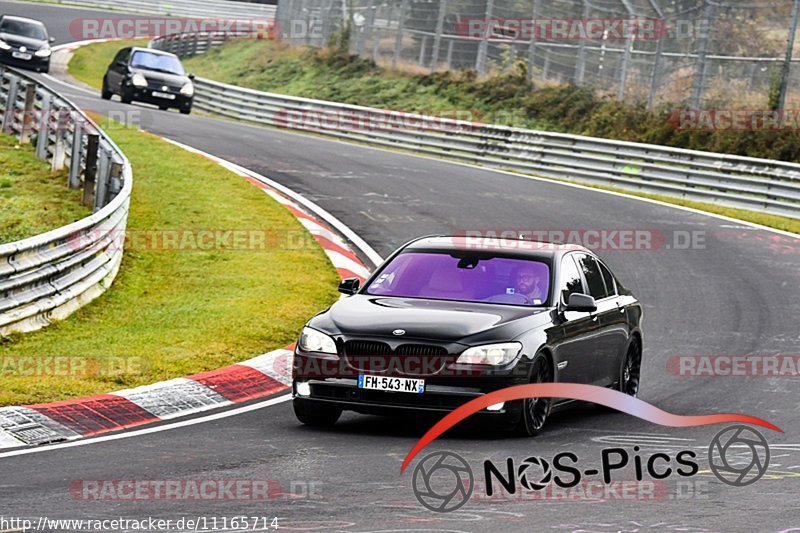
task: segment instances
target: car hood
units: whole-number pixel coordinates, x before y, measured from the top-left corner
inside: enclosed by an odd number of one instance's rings
[[[133,71],[141,74],[151,83],[167,85],[171,87],[181,87],[189,80],[188,76],[182,75],[178,75],[157,71],[149,70],[138,68],[134,68]]]
[[[18,35],[0,32],[0,39],[15,47],[24,46],[33,51],[43,48],[45,48],[50,44],[46,41],[40,40]]]
[[[394,330],[405,330],[403,338],[416,339],[427,339],[450,342],[473,342],[477,336],[488,342],[495,340],[509,340],[536,325],[531,317],[542,313],[548,309],[489,304],[472,303],[410,298],[384,297],[365,295],[355,295],[336,302],[329,310],[315,318],[309,325],[319,327],[331,333],[348,336],[393,337]]]

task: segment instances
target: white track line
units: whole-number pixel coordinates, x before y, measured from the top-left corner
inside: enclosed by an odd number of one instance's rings
[[[152,434],[195,425],[222,419],[269,407],[291,400],[291,395],[287,394],[254,404],[201,417],[149,428],[87,439],[35,448],[28,448],[4,453],[0,453],[0,459],[5,458],[70,448]]]

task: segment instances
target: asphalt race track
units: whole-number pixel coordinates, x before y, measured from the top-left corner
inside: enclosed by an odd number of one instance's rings
[[[575,187],[227,121],[105,101],[81,88],[45,80],[85,109],[118,115],[130,111],[145,129],[227,159],[265,175],[308,197],[340,219],[383,255],[414,236],[479,228],[634,230],[658,231],[667,241],[658,250],[598,251],[645,306],[644,372],[640,398],[676,414],[743,413],[764,418],[785,430],[783,434],[763,430],[773,450],[768,475],[750,487],[728,487],[707,472],[706,449],[721,426],[678,430],[656,426],[639,419],[586,406],[552,416],[544,436],[522,440],[468,426],[436,441],[428,450],[455,451],[475,467],[490,458],[503,465],[506,457],[550,456],[570,450],[589,465],[598,465],[601,450],[615,443],[642,445],[642,453],[694,449],[700,456],[699,497],[675,498],[675,478],[668,479],[672,492],[657,499],[472,501],[454,513],[435,514],[420,506],[411,489],[411,470],[399,475],[401,461],[430,424],[348,414],[330,431],[299,426],[288,401],[209,422],[129,438],[0,458],[0,516],[64,518],[278,516],[281,527],[313,531],[474,531],[497,530],[544,531],[779,531],[800,527],[800,509],[796,497],[800,483],[800,393],[796,377],[682,377],[667,372],[668,357],[682,355],[800,354],[800,240],[700,214]],[[75,480],[267,479],[278,481],[284,494],[270,501],[83,501],[69,492]],[[0,10],[42,19],[60,44],[75,39],[69,32],[69,21],[98,12],[45,5],[0,2]],[[679,250],[672,238],[698,231],[705,245]]]

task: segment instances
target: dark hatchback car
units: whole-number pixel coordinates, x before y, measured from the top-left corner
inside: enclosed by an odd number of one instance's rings
[[[194,94],[193,75],[186,73],[179,58],[174,54],[146,48],[128,47],[120,50],[110,65],[103,79],[101,98],[108,100],[114,95],[118,95],[123,103],[130,103],[136,101],[153,104],[164,110],[176,107],[183,114],[191,113]]]
[[[0,63],[16,66],[43,72],[49,72],[50,62],[52,52],[50,46],[54,39],[49,37],[45,25],[39,21],[22,17],[7,15],[1,15],[0,20]]]
[[[358,279],[344,280],[339,291],[349,295],[307,322],[295,349],[293,368],[293,405],[298,420],[309,425],[335,424],[343,410],[375,414],[406,412],[445,413],[482,394],[515,385],[542,382],[569,382],[611,387],[634,397],[638,392],[642,358],[642,306],[598,257],[584,247],[519,241],[500,243],[488,240],[436,236],[413,241],[398,249],[361,287]],[[490,406],[479,414],[523,435],[534,435],[542,428],[551,411],[567,406],[570,401],[534,398]]]

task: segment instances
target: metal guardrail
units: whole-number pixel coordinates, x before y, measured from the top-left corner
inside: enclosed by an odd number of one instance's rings
[[[307,131],[326,136],[380,146],[404,149],[418,153],[546,177],[621,188],[626,190],[674,197],[800,218],[800,164],[588,137],[453,120],[262,92],[197,77],[194,107],[210,113],[255,124]],[[222,44],[222,39],[208,34],[184,34],[155,39],[150,45],[180,54],[182,50],[204,51],[216,44]]]
[[[0,107],[2,111],[2,132],[18,136],[21,145],[31,145],[39,159],[50,161],[53,170],[68,169],[68,179],[64,186],[83,189],[83,203],[93,208],[94,214],[71,224],[28,239],[0,245],[0,334],[31,331],[49,325],[52,320],[64,318],[105,291],[115,278],[123,255],[123,244],[132,187],[131,163],[109,137],[71,102],[36,80],[12,69],[0,68]]]
[[[273,19],[276,11],[276,5],[227,0],[84,0],[59,0],[58,3],[117,10],[163,15],[190,17],[206,17],[216,19],[224,18],[233,19]]]
[[[157,37],[149,42],[149,47],[152,48],[175,54],[181,57],[192,57],[204,54],[214,47],[221,46],[233,39],[249,37],[266,37],[257,31],[229,31],[207,32],[195,34],[180,33]]]

